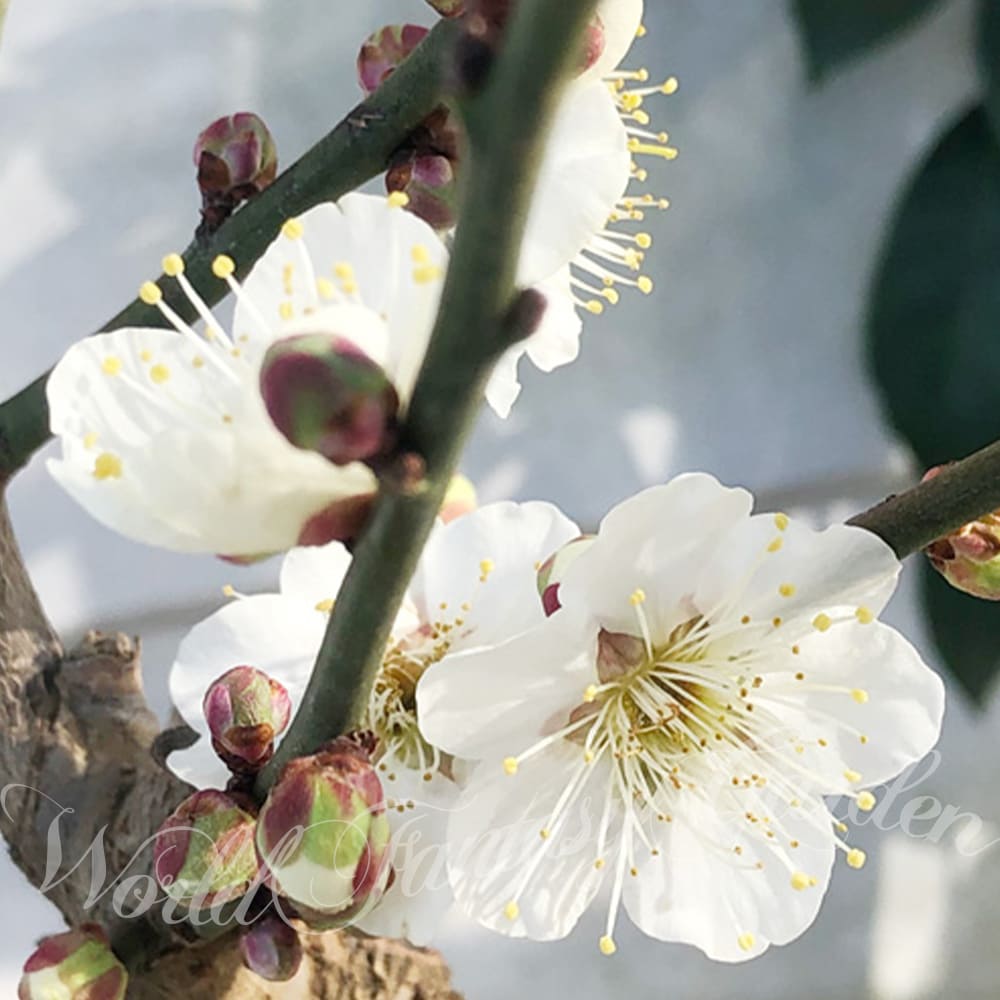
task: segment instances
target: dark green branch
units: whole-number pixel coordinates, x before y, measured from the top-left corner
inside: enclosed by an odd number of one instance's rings
[[[192,244],[184,255],[187,276],[210,306],[222,299],[228,288],[211,274],[211,262],[219,253],[234,257],[240,275],[247,273],[273,239],[283,222],[322,202],[336,199],[379,174],[402,141],[442,101],[441,69],[445,52],[450,50],[458,29],[453,22],[441,21],[424,42],[375,94],[355,109],[323,139],[276,180],[273,185],[230,218],[206,243]],[[0,482],[10,478],[50,437],[45,391],[47,373],[0,406]],[[164,326],[160,312],[136,299],[101,328],[107,330],[130,326]],[[197,318],[188,300],[178,292],[175,282],[164,282],[163,289],[167,302],[189,322]]]
[[[498,355],[528,332],[519,327],[515,275],[527,214],[549,121],[578,51],[571,41],[580,37],[594,10],[597,0],[521,0],[504,48],[482,96],[464,108],[470,145],[464,206],[438,320],[404,427],[403,445],[426,460],[426,482],[419,495],[402,495],[384,486],[370,524],[357,547],[352,565],[339,595],[311,681],[293,725],[259,784],[261,792],[268,788],[281,766],[292,757],[308,752],[363,721],[368,699],[401,601],[439,509],[463,445],[482,403],[484,386]]]
[[[864,528],[878,535],[889,544],[901,559],[914,554],[935,540],[949,534],[986,513],[1000,509],[1000,441],[961,461],[952,464],[933,479],[901,494],[890,498],[868,511],[854,517],[848,523]]]

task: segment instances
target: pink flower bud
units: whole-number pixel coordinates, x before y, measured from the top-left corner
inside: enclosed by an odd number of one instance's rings
[[[395,442],[400,397],[385,371],[348,339],[334,334],[301,334],[278,341],[266,352],[260,374],[260,389],[267,410],[276,427],[294,447],[317,452],[338,466],[375,458],[390,451]]]
[[[569,566],[590,547],[596,536],[585,535],[566,544],[542,564],[537,573],[537,585],[546,615],[550,616],[560,609],[559,587]]]
[[[256,820],[230,796],[218,790],[203,790],[188,797],[160,827],[154,843],[154,869],[157,880],[170,897],[194,912],[207,910],[217,905],[239,899],[249,891],[259,875],[259,863],[255,848]]]
[[[266,764],[273,754],[274,740],[286,729],[291,717],[291,699],[286,689],[279,683],[251,666],[238,666],[224,674],[209,687],[203,702],[203,710],[212,736],[214,749],[234,772],[245,773],[258,770]]]
[[[357,61],[359,82],[367,95],[373,93],[412,52],[421,43],[428,33],[428,29],[417,25],[405,24],[385,26],[374,33],[362,44]]]
[[[303,950],[299,936],[295,929],[279,916],[269,913],[241,931],[240,944],[244,965],[262,979],[271,982],[284,982],[293,978],[301,965]]]
[[[276,143],[261,117],[249,112],[242,112],[216,120],[201,133],[196,141],[193,156],[198,172],[198,183],[203,199],[203,214],[206,225],[215,229],[242,202],[268,187],[277,176],[278,162]]]
[[[44,938],[24,966],[23,975],[18,988],[18,1000],[125,1000],[128,978],[126,970],[111,951],[109,941],[104,931],[97,924],[86,924],[78,929],[61,934]]]
[[[581,73],[586,72],[598,62],[604,53],[606,46],[606,35],[604,23],[599,15],[595,15],[585,34],[584,43],[584,51],[580,68]]]
[[[256,843],[276,889],[289,898],[306,919],[312,914],[344,923],[378,901],[385,889],[389,875],[389,829],[381,785],[365,749],[349,738],[340,738],[315,755],[294,760],[283,771],[260,812]]]
[[[458,216],[458,187],[453,161],[445,156],[433,153],[424,155],[411,151],[402,153],[386,173],[386,186],[389,192],[404,192],[409,198],[408,210],[439,231],[449,230],[456,224]]]

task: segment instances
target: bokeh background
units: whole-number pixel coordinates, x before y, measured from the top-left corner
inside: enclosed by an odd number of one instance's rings
[[[526,370],[524,395],[506,424],[485,413],[464,464],[485,499],[549,499],[583,522],[594,522],[616,500],[682,470],[704,469],[756,491],[765,507],[788,509],[822,521],[845,518],[918,475],[908,447],[890,429],[865,363],[864,322],[868,290],[900,186],[980,87],[973,59],[971,1],[941,2],[911,29],[812,83],[789,0],[647,0],[647,34],[635,54],[657,76],[678,75],[682,90],[655,107],[656,119],[682,151],[678,161],[655,171],[653,188],[673,200],[672,210],[648,224],[657,241],[649,263],[658,291],[588,323],[582,359],[545,378]],[[68,345],[112,316],[167,252],[187,245],[198,207],[189,149],[199,129],[220,114],[251,108],[266,117],[288,164],[333,124],[358,98],[352,62],[362,38],[385,22],[431,20],[422,0],[88,0],[13,0],[0,54],[0,397],[5,397],[53,363]],[[596,920],[556,946],[509,942],[452,919],[439,943],[471,1000],[572,995],[582,1000],[626,994],[636,998],[988,998],[1000,993],[1000,844],[987,848],[1000,821],[999,706],[987,689],[979,709],[953,684],[938,770],[899,795],[895,809],[923,793],[982,818],[978,842],[916,836],[930,824],[859,835],[871,859],[862,873],[841,867],[816,925],[799,941],[742,968],[714,965],[690,949],[650,942],[623,925],[616,959],[598,955]],[[222,583],[265,589],[276,578],[276,563],[248,571],[140,548],[94,524],[58,490],[39,457],[12,487],[13,516],[32,571],[54,621],[69,639],[96,625],[142,634],[149,698],[166,715],[166,673],[183,630],[220,603]],[[57,913],[4,858],[0,863],[0,994],[14,995],[19,968],[37,936],[60,926]],[[937,663],[917,600],[917,566],[911,567],[889,616]]]

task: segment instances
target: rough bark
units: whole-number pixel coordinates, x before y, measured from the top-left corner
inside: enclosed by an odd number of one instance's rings
[[[71,925],[95,919],[108,929],[117,948],[133,969],[129,996],[141,1000],[183,997],[187,1000],[263,1000],[267,998],[353,998],[357,1000],[454,998],[447,967],[436,953],[349,933],[310,936],[304,965],[293,982],[280,986],[267,984],[243,970],[233,934],[207,944],[166,925],[155,908],[148,917],[127,920],[116,914],[114,888],[87,907],[100,857],[108,859],[106,875],[97,870],[98,892],[131,876],[149,876],[152,860],[148,841],[161,820],[190,790],[157,763],[152,752],[159,726],[143,695],[138,645],[122,635],[89,634],[77,651],[65,652],[47,620],[25,570],[0,493],[0,786],[5,789],[0,825],[13,859],[35,886],[45,885],[51,846],[49,832],[57,822],[63,861],[57,874],[49,872],[46,893]],[[99,848],[86,857],[96,837]],[[132,883],[142,891],[151,883]]]

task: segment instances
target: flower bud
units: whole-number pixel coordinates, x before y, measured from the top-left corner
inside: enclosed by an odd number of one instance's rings
[[[441,508],[439,514],[442,521],[448,523],[465,514],[476,510],[478,505],[477,493],[474,485],[468,478],[461,474],[457,474],[452,477]]]
[[[24,966],[23,975],[18,988],[18,1000],[125,1000],[128,978],[126,969],[111,951],[109,941],[102,928],[95,924],[86,924],[78,929],[44,938]]]
[[[297,931],[277,914],[269,913],[243,929],[240,938],[240,946],[244,964],[248,969],[264,980],[271,982],[284,982],[293,978],[299,969],[303,956],[303,948]]]
[[[409,197],[408,210],[440,232],[453,228],[458,219],[458,185],[453,162],[445,156],[432,153],[426,155],[404,151],[386,173],[386,186],[389,193],[402,192]]]
[[[595,539],[593,535],[585,535],[566,544],[541,565],[537,574],[537,586],[546,616],[550,616],[560,609],[561,605],[558,598],[559,587],[569,566],[590,547]]]
[[[429,29],[417,25],[404,24],[386,26],[372,34],[362,45],[357,61],[359,82],[366,94],[371,94],[385,81],[425,38]]]
[[[194,148],[193,159],[198,171],[198,183],[203,199],[202,215],[208,228],[217,228],[240,203],[268,187],[277,176],[278,160],[276,144],[267,126],[259,116],[248,111],[217,119],[199,135]]]
[[[264,766],[273,755],[274,739],[287,728],[291,715],[291,699],[286,689],[279,683],[251,666],[238,666],[221,676],[209,687],[203,702],[203,709],[212,737],[214,748],[230,769],[238,773],[254,772]]]
[[[599,15],[595,15],[585,33],[584,42],[584,49],[579,72],[583,73],[592,68],[600,59],[604,53],[606,46],[606,33],[603,21]]]
[[[464,0],[426,0],[441,16],[450,18],[460,16],[465,13],[466,4]]]
[[[196,913],[238,899],[247,893],[258,878],[259,864],[255,848],[255,819],[230,796],[217,790],[203,790],[188,797],[162,825],[157,833],[154,845],[154,869],[157,880],[171,898]]]
[[[925,552],[934,568],[956,589],[985,600],[1000,600],[1000,509],[965,525],[949,535],[939,539],[927,546]],[[934,479],[949,466],[932,467],[923,477],[923,483]]]
[[[260,388],[266,408],[275,426],[294,447],[317,452],[338,466],[374,458],[389,451],[395,441],[400,397],[385,371],[348,339],[332,334],[301,334],[278,341],[266,352],[260,374]]]
[[[293,760],[283,771],[262,808],[258,821],[257,846],[276,888],[295,904],[305,918],[308,913],[346,918],[375,903],[384,892],[389,874],[389,830],[381,785],[364,747],[347,738],[338,739],[313,756]]]

